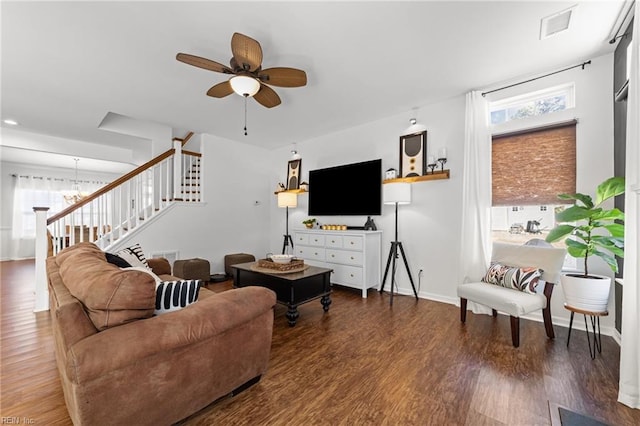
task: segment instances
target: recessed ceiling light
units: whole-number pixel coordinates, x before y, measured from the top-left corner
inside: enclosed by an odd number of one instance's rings
[[[572,6],[572,7],[557,13],[545,17],[541,19],[540,40],[541,40],[564,31],[569,28],[570,23],[573,12],[576,6]]]
[[[5,119],[2,121],[6,124],[11,125],[18,125],[18,122],[14,120],[10,119]]]

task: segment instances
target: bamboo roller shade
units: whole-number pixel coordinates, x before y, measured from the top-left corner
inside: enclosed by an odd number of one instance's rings
[[[543,205],[570,203],[557,198],[558,193],[576,193],[576,121],[569,123],[502,135],[494,136],[492,146],[492,205],[497,206]]]

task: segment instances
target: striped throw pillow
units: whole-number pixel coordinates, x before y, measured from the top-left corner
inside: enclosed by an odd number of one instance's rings
[[[201,280],[181,280],[179,281],[161,281],[156,284],[156,301],[155,314],[158,315],[182,309],[192,303],[197,301],[201,284]]]
[[[116,255],[123,259],[132,266],[142,266],[150,269],[147,262],[146,258],[139,243],[132,246],[125,248],[117,252]]]

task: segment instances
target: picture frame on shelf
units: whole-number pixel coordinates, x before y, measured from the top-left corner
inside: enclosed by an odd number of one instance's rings
[[[287,190],[296,190],[300,189],[301,175],[301,159],[297,159],[295,160],[291,160],[288,162],[287,173]]]
[[[421,176],[427,173],[427,130],[401,136],[400,135],[399,152],[399,177],[403,178],[408,177]]]

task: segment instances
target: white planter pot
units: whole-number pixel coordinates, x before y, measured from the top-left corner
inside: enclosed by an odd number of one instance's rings
[[[606,312],[608,304],[611,285],[611,278],[606,276],[590,274],[598,278],[586,278],[578,276],[566,275],[561,275],[561,284],[565,299],[566,304],[572,307],[586,311],[595,312]]]

